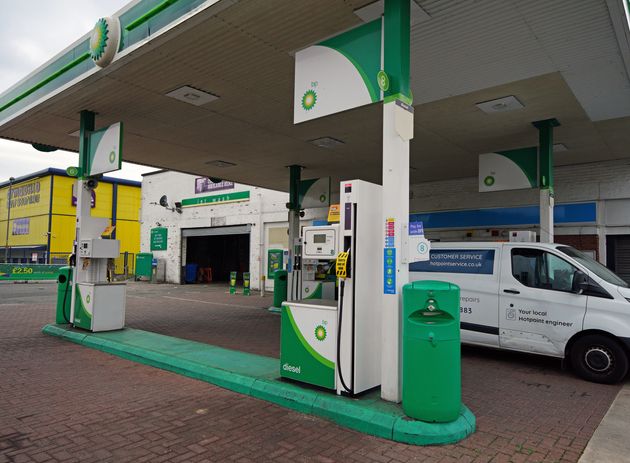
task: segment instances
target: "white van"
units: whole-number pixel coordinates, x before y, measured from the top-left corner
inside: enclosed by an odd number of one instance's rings
[[[429,261],[410,264],[410,281],[431,279],[452,282],[461,287],[461,339],[466,343],[539,354],[568,359],[576,372],[586,380],[603,383],[613,383],[621,381],[628,371],[630,346],[630,287],[621,278],[587,255],[569,246],[558,244],[529,243],[453,242],[447,243],[432,243]]]

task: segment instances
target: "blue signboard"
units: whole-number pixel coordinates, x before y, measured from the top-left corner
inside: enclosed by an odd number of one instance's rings
[[[416,235],[424,235],[423,224],[423,222],[419,221],[413,221],[409,223],[409,235],[413,236]]]
[[[495,250],[469,250],[447,249],[436,249],[430,251],[430,259],[427,261],[411,263],[409,267],[409,272],[434,272],[455,273],[478,274],[486,274],[491,275],[493,272]]]
[[[468,210],[446,211],[410,214],[410,222],[421,221],[429,229],[507,226],[516,225],[533,225],[540,224],[539,205],[502,208],[489,208]],[[592,223],[596,221],[597,208],[595,202],[587,203],[556,204],[554,210],[554,222],[558,224],[563,223]]]
[[[396,294],[396,248],[384,248],[384,294]]]

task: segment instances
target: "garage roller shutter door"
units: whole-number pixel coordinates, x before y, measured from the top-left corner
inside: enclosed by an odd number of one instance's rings
[[[623,237],[622,239],[621,237],[616,240],[615,253],[615,266],[616,272],[621,278],[630,283],[630,238]]]
[[[244,225],[221,227],[193,228],[191,229],[182,229],[182,237],[209,236],[224,235],[228,235],[249,234],[252,226],[248,224]]]

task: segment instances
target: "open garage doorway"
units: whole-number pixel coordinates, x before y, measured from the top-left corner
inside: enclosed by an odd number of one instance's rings
[[[242,280],[244,272],[249,272],[250,262],[250,239],[249,226],[238,226],[234,227],[218,227],[199,229],[186,229],[181,231],[186,240],[184,279],[185,283],[206,282],[222,282],[226,284],[229,280],[230,272],[234,271],[238,272],[237,280]]]

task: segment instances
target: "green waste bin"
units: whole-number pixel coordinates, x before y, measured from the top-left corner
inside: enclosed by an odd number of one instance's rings
[[[287,300],[288,276],[288,272],[285,270],[276,270],[274,273],[274,289],[273,306],[277,308],[281,308],[283,302]]]
[[[136,253],[135,272],[135,279],[137,280],[145,278],[150,281],[152,277],[152,269],[153,253]]]
[[[460,290],[458,286],[447,282],[426,280],[406,284],[403,288],[403,326],[402,407],[406,415],[414,419],[431,422],[450,422],[458,418],[461,406],[461,360],[460,337]]]
[[[57,280],[58,284],[57,293],[56,315],[55,320],[56,324],[66,324],[70,323],[71,300],[72,292],[72,275],[73,271],[72,267],[64,266],[59,269]]]

